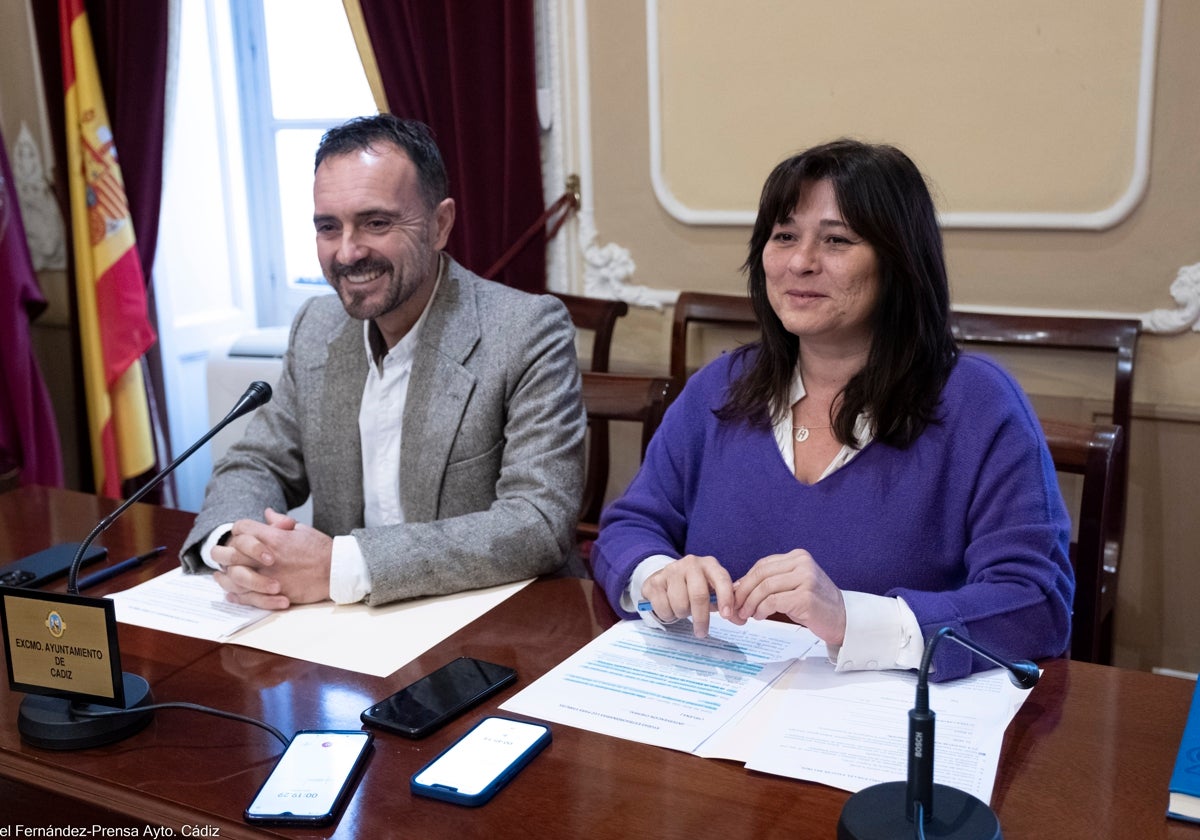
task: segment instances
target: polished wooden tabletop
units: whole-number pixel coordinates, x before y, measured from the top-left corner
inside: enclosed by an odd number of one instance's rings
[[[176,836],[189,836],[381,837],[625,837],[672,838],[831,837],[848,793],[825,786],[748,771],[738,763],[706,759],[553,724],[553,743],[488,804],[476,809],[415,797],[409,792],[408,779],[421,765],[512,694],[560,662],[617,620],[590,580],[558,579],[536,582],[387,678],[382,679],[229,644],[223,645],[120,624],[122,667],[149,680],[156,700],[205,704],[267,721],[289,734],[300,728],[360,728],[360,710],[454,657],[467,654],[517,668],[518,684],[420,742],[377,731],[376,746],[354,797],[335,825],[323,830],[252,828],[241,820],[241,812],[281,752],[280,742],[256,727],[189,711],[159,710],[147,729],[117,744],[60,754],[22,744],[15,725],[21,696],[0,685],[0,832],[7,825],[101,825],[172,828]],[[992,803],[1006,838],[1200,838],[1200,827],[1165,818],[1167,785],[1193,684],[1143,672],[1058,660],[1044,663],[1046,673],[1007,731]],[[0,565],[54,543],[80,539],[116,504],[69,491],[27,488],[0,495]],[[169,556],[97,588],[97,594],[122,589],[171,567],[193,515],[139,504],[102,536],[112,562],[165,543]],[[388,639],[362,639],[362,644],[385,646]]]

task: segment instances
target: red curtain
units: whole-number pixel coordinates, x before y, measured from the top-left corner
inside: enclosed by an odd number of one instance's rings
[[[92,28],[94,45],[115,144],[119,152],[126,194],[137,238],[137,249],[149,287],[153,285],[150,277],[155,255],[161,202],[169,3],[138,0],[86,0],[85,5]]]
[[[488,270],[544,211],[536,97],[533,0],[470,2],[459,0],[359,0],[391,113],[423,121],[433,129],[446,164],[458,215],[446,250],[476,273]],[[533,239],[494,280],[535,293],[546,291],[544,232]]]
[[[93,29],[94,44],[115,143],[120,155],[126,195],[137,239],[137,249],[145,277],[149,317],[157,333],[158,327],[153,277],[162,189],[166,78],[170,3],[139,0],[84,0]],[[157,463],[149,474],[154,474],[170,460],[170,433],[164,400],[165,388],[160,344],[156,343],[146,354],[146,391],[156,441]],[[162,504],[174,503],[174,480],[170,477],[149,495],[152,500]],[[134,479],[128,492],[145,482]]]

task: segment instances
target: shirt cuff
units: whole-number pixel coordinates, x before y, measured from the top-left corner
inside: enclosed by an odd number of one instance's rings
[[[202,543],[199,550],[199,554],[205,565],[214,570],[221,570],[220,566],[212,557],[212,549],[221,543],[224,538],[232,532],[233,523],[226,523],[210,531],[209,535]]]
[[[330,597],[336,604],[348,604],[360,602],[371,592],[370,580],[365,559],[355,537],[347,536],[334,536],[331,559],[330,576]]]
[[[838,671],[896,669],[919,669],[924,649],[923,638],[915,614],[901,598],[850,591],[842,591],[846,612],[846,631],[842,646],[828,646],[828,655]]]
[[[651,610],[641,611],[637,610],[637,604],[642,599],[642,588],[647,578],[676,560],[676,558],[661,554],[648,557],[639,563],[632,573],[629,585],[621,595],[620,606],[624,610],[637,613],[642,620],[648,624],[657,628],[662,629],[666,624],[675,622],[663,622]]]

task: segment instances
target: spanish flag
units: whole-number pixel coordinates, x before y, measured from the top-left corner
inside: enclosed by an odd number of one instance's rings
[[[78,309],[87,410],[96,492],[119,499],[122,481],[150,470],[156,461],[140,358],[156,339],[148,317],[144,280],[102,91],[88,20],[81,0],[60,0],[60,10],[68,167]]]

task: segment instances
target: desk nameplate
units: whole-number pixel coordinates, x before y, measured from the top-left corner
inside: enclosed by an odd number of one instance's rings
[[[91,702],[122,707],[125,701],[114,605],[110,599],[0,587],[0,614],[6,651],[10,688],[15,691]]]

